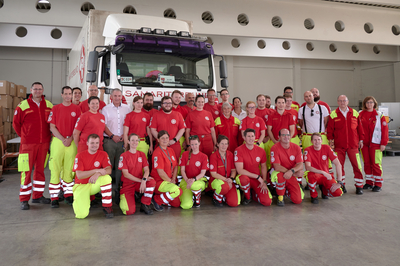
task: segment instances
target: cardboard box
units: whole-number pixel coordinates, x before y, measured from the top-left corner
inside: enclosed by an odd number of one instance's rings
[[[6,108],[12,108],[13,104],[13,97],[10,95],[0,95],[0,106],[2,106]]]
[[[4,135],[11,135],[11,131],[12,123],[10,122],[4,122],[3,125],[3,129]]]
[[[21,99],[17,97],[13,97],[13,102],[12,109],[18,108],[17,107],[21,101]],[[14,113],[15,112],[11,113],[14,114]]]
[[[5,80],[0,80],[0,94],[8,95],[10,92],[10,82],[9,82]]]
[[[17,96],[17,87],[15,83],[10,82],[10,93],[8,93],[12,96]]]
[[[11,109],[3,108],[5,107],[0,107],[2,110],[2,122],[12,122],[12,118],[10,113],[11,111]]]
[[[17,97],[24,98],[26,98],[27,88],[25,86],[21,85],[17,85]]]

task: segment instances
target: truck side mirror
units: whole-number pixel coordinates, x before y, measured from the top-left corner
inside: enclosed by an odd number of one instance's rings
[[[228,80],[226,79],[222,79],[221,82],[221,87],[226,88],[228,88],[229,84],[228,85]]]
[[[95,82],[96,82],[96,72],[88,72],[86,76],[86,82],[89,82],[91,84]]]
[[[226,79],[228,77],[227,74],[227,69],[226,62],[223,58],[222,61],[221,59],[219,63],[220,77],[222,79]]]
[[[97,70],[99,54],[97,51],[91,51],[89,54],[89,58],[87,64],[87,71],[90,72],[97,72]]]

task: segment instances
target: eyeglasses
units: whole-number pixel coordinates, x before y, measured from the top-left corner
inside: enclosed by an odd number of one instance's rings
[[[374,104],[374,102],[373,101],[370,101],[366,102],[366,104]]]
[[[311,116],[314,116],[314,111],[315,110],[311,109]]]
[[[224,93],[219,95],[224,96],[230,95],[228,93]]]
[[[291,135],[289,134],[281,134],[281,136],[285,137],[289,137]]]
[[[164,102],[163,105],[172,105],[172,102]]]
[[[189,137],[189,141],[190,140],[198,139],[198,136],[197,135],[193,135]]]
[[[208,97],[216,97],[216,95],[208,95]]]
[[[255,109],[257,107],[253,106],[255,107],[246,107],[249,109]]]

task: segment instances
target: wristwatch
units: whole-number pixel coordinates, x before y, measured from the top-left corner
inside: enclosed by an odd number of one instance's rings
[[[143,180],[146,181],[147,181],[147,178],[142,178],[142,182]]]
[[[114,135],[113,133],[110,137],[111,140],[114,136]]]
[[[176,142],[177,142],[177,140],[174,136],[173,140]]]
[[[229,178],[233,181],[235,181],[235,178],[231,177]]]
[[[291,169],[292,173],[294,174],[295,173],[294,169]]]
[[[197,179],[198,178],[194,177],[194,180],[197,181]]]
[[[260,177],[260,174],[257,178],[258,181],[261,176]]]

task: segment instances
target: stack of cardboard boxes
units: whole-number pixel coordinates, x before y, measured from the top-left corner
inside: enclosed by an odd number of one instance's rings
[[[21,85],[17,85],[14,83],[4,80],[0,80],[0,119],[2,119],[2,122],[0,126],[0,134],[4,135],[6,141],[13,138],[18,137],[12,126],[12,123],[15,110],[18,105],[26,96],[27,88]]]

